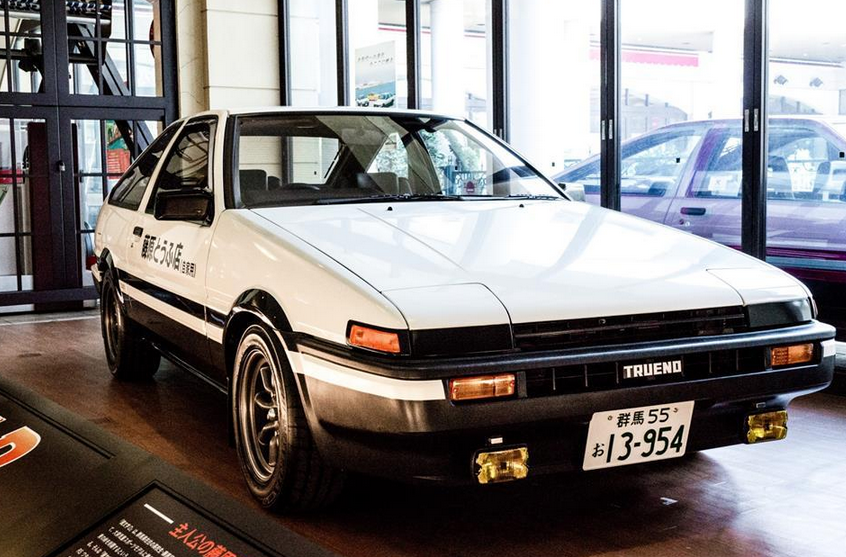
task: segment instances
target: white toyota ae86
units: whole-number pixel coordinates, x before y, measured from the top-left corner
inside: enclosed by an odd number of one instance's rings
[[[493,483],[553,472],[597,469],[680,457],[694,450],[785,438],[788,404],[794,397],[824,388],[833,379],[835,329],[817,321],[810,291],[786,273],[734,250],[658,224],[574,201],[501,141],[466,121],[415,111],[278,109],[205,113],[172,124],[146,149],[111,192],[97,220],[93,274],[101,295],[102,329],[109,368],[117,378],[149,378],[163,355],[228,394],[234,443],[249,490],[267,507],[292,510],[319,507],[336,495],[346,471],[439,482]]]

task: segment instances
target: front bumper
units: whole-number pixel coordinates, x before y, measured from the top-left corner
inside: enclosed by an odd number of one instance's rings
[[[292,356],[311,429],[322,455],[337,466],[366,473],[401,479],[411,478],[454,483],[473,482],[472,465],[474,453],[489,446],[491,438],[503,439],[495,448],[528,445],[530,456],[530,475],[581,469],[589,422],[594,412],[691,400],[695,403],[688,444],[688,452],[744,442],[744,417],[753,412],[786,408],[793,398],[825,388],[832,381],[834,366],[834,328],[814,322],[779,330],[653,344],[649,346],[619,346],[597,349],[464,360],[432,360],[427,378],[422,362],[412,362],[405,371],[400,364],[380,367],[371,360],[346,360],[336,352],[322,351],[305,342]],[[679,381],[531,398],[523,388],[516,399],[455,405],[446,399],[446,378],[462,375],[508,371],[567,362],[607,361],[645,357],[658,357],[735,346],[743,347],[780,345],[795,342],[816,342],[819,356],[813,364],[721,377]],[[403,371],[416,379],[400,379]]]

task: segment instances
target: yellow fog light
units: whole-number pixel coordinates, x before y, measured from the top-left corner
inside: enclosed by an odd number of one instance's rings
[[[773,367],[777,367],[810,362],[813,358],[814,352],[814,347],[813,343],[806,343],[797,345],[777,347],[771,348],[772,364]]]
[[[477,456],[475,462],[478,467],[477,479],[480,484],[495,483],[516,480],[525,478],[528,473],[528,451],[526,447],[492,452],[480,452]]]
[[[787,424],[788,418],[787,411],[778,411],[749,415],[747,418],[747,443],[754,443],[763,441],[778,440],[784,439],[787,435]]]

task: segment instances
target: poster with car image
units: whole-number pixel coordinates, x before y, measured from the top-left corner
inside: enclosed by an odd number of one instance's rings
[[[355,95],[356,105],[362,107],[393,107],[396,103],[396,50],[394,41],[390,41],[355,49]]]

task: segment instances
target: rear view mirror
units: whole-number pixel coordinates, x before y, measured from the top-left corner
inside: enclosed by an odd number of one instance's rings
[[[584,185],[580,183],[559,183],[559,187],[566,193],[568,197],[574,201],[585,202],[586,200]]]
[[[209,222],[211,216],[213,204],[213,197],[210,192],[203,190],[161,191],[156,196],[154,217],[158,220],[176,220]]]

